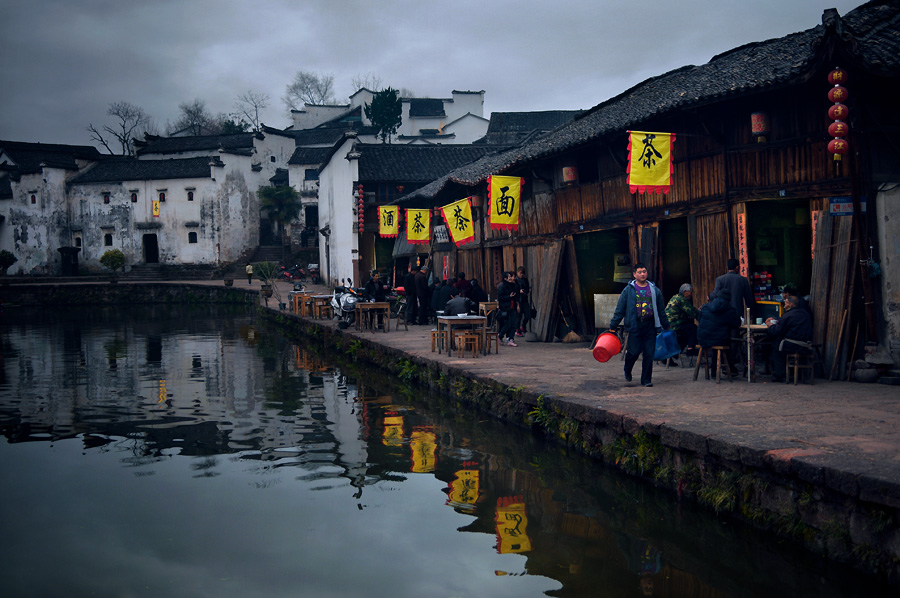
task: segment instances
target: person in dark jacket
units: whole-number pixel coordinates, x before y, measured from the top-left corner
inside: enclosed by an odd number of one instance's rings
[[[740,319],[745,317],[745,308],[750,308],[752,313],[755,303],[752,291],[748,280],[739,274],[739,261],[733,258],[728,260],[726,274],[719,276],[716,280],[713,292],[717,294],[723,289],[728,289],[730,298],[729,301]]]
[[[766,321],[768,336],[777,342],[772,352],[772,363],[773,381],[778,382],[784,381],[786,373],[785,369],[786,355],[790,353],[810,353],[813,336],[812,319],[808,311],[801,307],[797,296],[789,296],[785,301],[785,314],[778,320],[769,317]]]
[[[472,300],[459,294],[458,289],[453,288],[451,294],[451,298],[447,303],[445,307],[446,315],[454,316],[460,314],[471,314],[477,306]]]
[[[518,293],[518,289],[515,282],[515,276],[512,272],[503,271],[503,281],[499,284],[497,289],[498,299],[498,315],[497,319],[499,327],[499,332],[498,337],[501,344],[512,347],[518,346],[514,341],[514,337],[517,321],[515,307],[515,303]]]
[[[782,298],[786,301],[788,297],[793,296],[797,298],[797,307],[803,309],[812,315],[811,309],[808,302],[803,297],[799,295],[798,289],[796,285],[792,283],[786,283],[782,290]]]
[[[417,302],[415,276],[420,269],[417,265],[410,263],[408,272],[404,277],[404,286],[406,297],[406,320],[408,324],[415,324],[417,321]]]
[[[381,280],[379,272],[372,270],[371,277],[365,287],[365,292],[367,296],[372,298],[376,302],[385,302],[385,296],[384,285]]]
[[[447,302],[448,302],[452,295],[451,294],[455,288],[450,284],[448,280],[443,280],[441,288],[440,286],[438,305],[438,310],[444,310]]]
[[[697,343],[704,348],[715,346],[729,346],[732,338],[732,330],[740,327],[741,321],[730,301],[731,297],[727,287],[711,295],[712,299],[701,308],[698,316]]]
[[[519,293],[517,300],[518,308],[518,325],[516,333],[517,336],[525,336],[527,322],[530,320],[530,303],[529,299],[530,293],[530,284],[524,267],[520,266],[517,269],[516,282]]]
[[[437,311],[443,309],[439,307],[441,283],[435,279],[434,283],[429,290],[430,294],[430,308],[432,313],[436,313]]]
[[[418,322],[421,326],[427,324],[430,316],[430,300],[428,284],[427,269],[422,267],[415,275],[414,279],[418,308],[417,310]]]
[[[638,358],[642,356],[641,384],[646,387],[652,387],[652,368],[657,334],[670,327],[665,312],[665,303],[660,290],[651,282],[647,281],[648,273],[647,268],[641,263],[636,263],[632,269],[634,280],[628,283],[620,295],[609,329],[615,333],[619,324],[623,322],[628,335],[626,350],[624,371],[626,381],[632,381],[632,370]]]
[[[484,290],[480,286],[477,280],[473,278],[470,282],[471,288],[467,294],[468,298],[472,299],[476,304],[488,301],[488,297]]]

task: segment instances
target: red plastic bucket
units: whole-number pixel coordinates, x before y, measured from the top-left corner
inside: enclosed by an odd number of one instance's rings
[[[602,363],[606,362],[621,351],[621,343],[617,335],[611,332],[603,332],[598,338],[592,350],[593,355],[596,360]]]

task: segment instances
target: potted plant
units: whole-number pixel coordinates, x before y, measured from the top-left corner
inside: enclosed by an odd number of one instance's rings
[[[274,290],[273,282],[278,274],[279,268],[278,263],[266,261],[255,265],[254,269],[254,273],[261,282],[261,292],[265,298],[272,297]]]
[[[0,275],[6,275],[8,268],[17,262],[17,258],[10,252],[6,250],[0,250]]]
[[[116,283],[118,279],[117,276],[117,271],[125,266],[125,256],[119,249],[113,249],[105,252],[99,260],[100,264],[109,269],[114,273],[109,283]]]
[[[224,283],[226,287],[230,287],[233,286],[234,280],[232,277],[227,277],[224,279]]]

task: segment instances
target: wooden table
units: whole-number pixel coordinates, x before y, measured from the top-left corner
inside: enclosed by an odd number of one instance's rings
[[[308,316],[308,303],[310,295],[308,293],[292,291],[289,294],[293,313],[302,316]]]
[[[747,374],[748,382],[756,382],[755,369],[755,363],[754,346],[756,342],[756,337],[764,337],[768,335],[768,326],[764,324],[754,324],[746,323],[740,327],[742,332],[746,335],[747,351]]]
[[[383,326],[385,334],[389,331],[390,319],[390,304],[387,302],[358,302],[356,305],[356,326],[357,330],[361,330],[363,318],[366,317],[371,318],[371,327],[368,323],[365,327],[370,327],[373,333],[375,330],[375,320],[380,317],[385,326]]]
[[[312,302],[312,317],[316,318],[320,318],[320,307],[329,305],[332,295],[312,295],[310,298]]]
[[[483,316],[487,316],[493,311],[497,310],[499,307],[499,302],[480,302],[478,305],[479,315]]]
[[[437,317],[437,329],[439,333],[442,331],[442,326],[446,326],[448,342],[447,352],[449,357],[452,353],[453,340],[452,331],[454,326],[465,325],[479,329],[482,341],[482,352],[486,351],[486,326],[487,318],[484,316],[466,315],[468,316],[441,316]],[[443,342],[438,345],[438,354],[442,353],[441,352]]]

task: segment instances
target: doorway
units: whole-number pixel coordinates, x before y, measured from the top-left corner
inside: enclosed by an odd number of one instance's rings
[[[143,252],[144,262],[148,264],[152,264],[159,263],[159,251],[157,234],[144,234],[143,237],[142,248]]]
[[[812,271],[811,243],[812,237],[811,227],[810,204],[807,199],[799,200],[776,200],[764,201],[748,204],[747,213],[748,260],[751,274],[766,272],[770,277],[773,290],[788,283],[793,283],[797,286],[801,296],[809,294]]]
[[[687,218],[676,218],[670,220],[660,221],[659,226],[659,235],[660,271],[656,281],[666,302],[678,292],[682,284],[691,283],[690,254]]]

